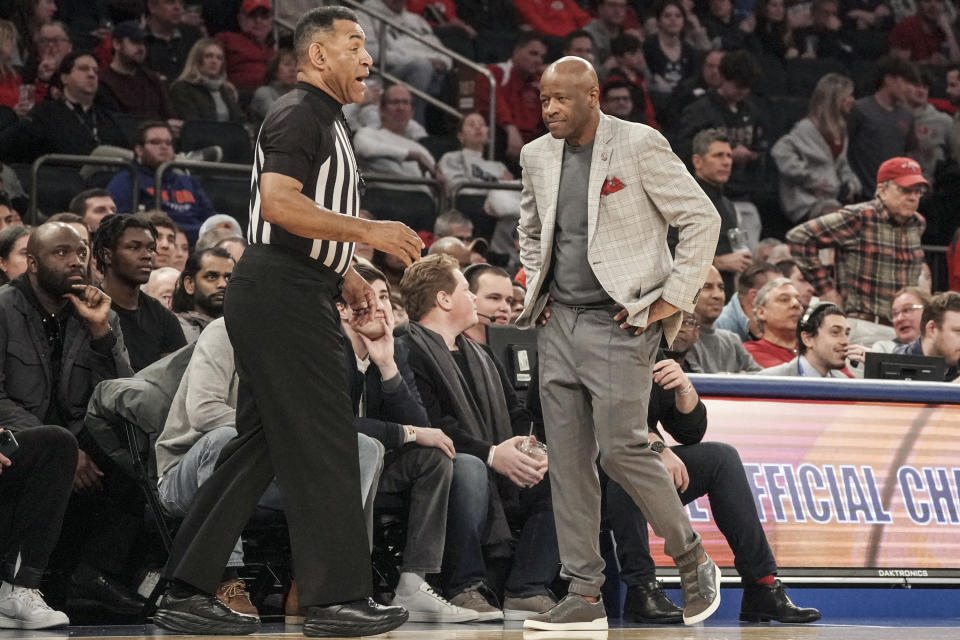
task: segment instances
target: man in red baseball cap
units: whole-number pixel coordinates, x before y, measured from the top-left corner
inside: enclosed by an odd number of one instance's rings
[[[268,64],[277,51],[273,39],[273,6],[269,0],[243,0],[237,18],[240,32],[221,32],[214,37],[224,46],[228,79],[242,92],[251,92],[263,84]]]
[[[883,162],[878,169],[875,198],[808,221],[794,228],[787,235],[792,254],[805,277],[815,288],[820,298],[840,305],[846,311],[851,329],[851,343],[870,345],[879,340],[890,339],[894,336],[890,314],[893,295],[902,287],[917,286],[924,264],[921,239],[926,223],[918,212],[919,200],[929,187],[917,162],[908,157],[894,157]],[[835,248],[835,278],[820,261],[819,251],[826,248]]]

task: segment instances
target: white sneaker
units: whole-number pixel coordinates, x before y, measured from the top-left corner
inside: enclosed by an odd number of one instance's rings
[[[52,609],[43,599],[39,590],[22,587],[0,582],[0,628],[33,630],[69,626],[69,619],[65,613]]]
[[[395,595],[390,605],[405,607],[409,613],[409,622],[442,622],[453,623],[475,621],[478,617],[478,613],[472,610],[459,607],[452,604],[434,591],[432,587],[424,580],[415,593],[408,596]]]

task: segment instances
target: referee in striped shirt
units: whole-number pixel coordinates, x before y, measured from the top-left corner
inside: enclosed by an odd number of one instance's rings
[[[359,219],[360,196],[356,163],[340,107],[362,100],[371,59],[364,47],[365,36],[352,12],[339,6],[312,9],[299,19],[294,37],[299,70],[297,87],[276,101],[260,130],[252,175],[249,235],[251,244],[236,267],[226,293],[224,313],[239,376],[236,424],[239,435],[223,449],[216,471],[201,488],[176,538],[167,567],[170,586],[154,618],[159,627],[183,633],[245,634],[257,631],[260,619],[231,611],[212,595],[221,578],[229,554],[268,483],[275,476],[283,494],[301,606],[306,610],[306,636],[355,636],[382,633],[402,624],[408,617],[403,607],[383,607],[373,602],[368,544],[361,504],[357,441],[346,383],[339,318],[334,301],[341,294],[362,323],[377,304],[372,288],[350,266],[355,242],[362,241],[401,258],[407,265],[418,259],[422,246],[419,236],[400,222]]]

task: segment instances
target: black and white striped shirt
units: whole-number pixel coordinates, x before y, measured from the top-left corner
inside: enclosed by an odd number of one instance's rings
[[[292,233],[278,225],[267,222],[261,215],[260,175],[266,172],[275,172],[294,178],[303,184],[302,192],[328,211],[356,217],[360,209],[359,174],[340,103],[319,88],[300,81],[295,88],[277,100],[264,121],[258,137],[251,184],[250,213],[248,236],[250,243],[278,245],[309,256],[344,276],[350,266],[355,243],[306,238]]]

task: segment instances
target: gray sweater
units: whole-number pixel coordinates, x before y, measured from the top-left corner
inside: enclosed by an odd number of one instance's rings
[[[703,373],[728,373],[757,372],[762,369],[745,349],[739,337],[731,331],[702,326],[700,330],[700,337],[687,354],[685,360],[693,371]]]

